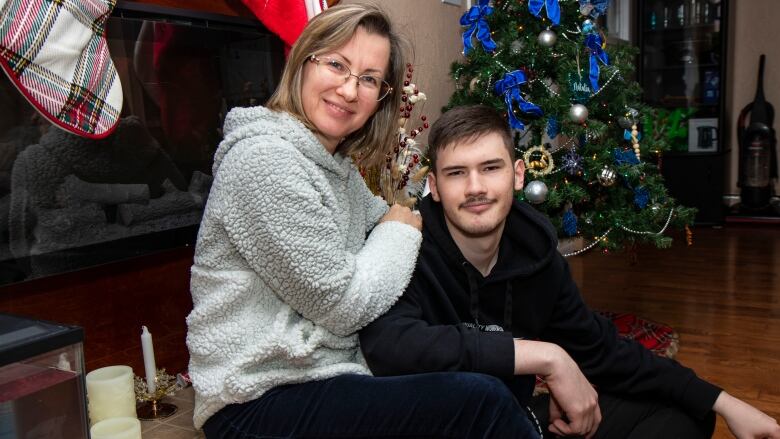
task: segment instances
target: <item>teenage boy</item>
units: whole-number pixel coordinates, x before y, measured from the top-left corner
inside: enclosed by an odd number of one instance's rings
[[[556,234],[550,223],[530,206],[514,199],[514,192],[523,187],[524,163],[515,159],[512,138],[502,115],[486,106],[469,106],[452,109],[440,117],[429,133],[431,168],[428,181],[431,194],[422,201],[423,243],[414,277],[400,301],[386,314],[361,331],[360,340],[368,364],[376,375],[394,375],[450,371],[475,372],[501,378],[521,405],[532,405],[543,426],[556,435],[604,438],[710,438],[714,428],[714,412],[721,414],[737,438],[780,438],[780,428],[774,419],[695,375],[693,371],[672,360],[655,355],[637,343],[620,338],[611,322],[587,309],[571,276],[566,261],[557,250]],[[531,397],[536,374],[545,378],[550,392],[547,401]]]

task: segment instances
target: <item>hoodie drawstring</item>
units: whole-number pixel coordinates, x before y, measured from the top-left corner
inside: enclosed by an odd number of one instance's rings
[[[504,318],[504,330],[512,333],[513,296],[512,294],[513,290],[511,282],[507,281],[506,284],[505,295]]]
[[[464,261],[462,264],[468,280],[469,285],[470,311],[472,317],[475,323],[479,326],[479,294],[476,276],[473,269],[470,267],[469,263]],[[513,288],[511,282],[507,280],[505,291],[504,317],[503,330],[512,333],[513,296]]]
[[[477,282],[469,263],[464,261],[463,264],[464,270],[467,276],[469,285],[470,301],[470,310],[472,317],[477,325],[479,326],[479,298]]]

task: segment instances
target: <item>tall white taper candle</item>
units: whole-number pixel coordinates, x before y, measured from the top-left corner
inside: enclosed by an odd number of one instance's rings
[[[142,331],[141,340],[146,378],[148,392],[151,394],[155,393],[156,389],[156,366],[153,347],[152,336],[146,326],[142,326]]]

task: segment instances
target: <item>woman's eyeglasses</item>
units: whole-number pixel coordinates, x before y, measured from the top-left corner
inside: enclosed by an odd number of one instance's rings
[[[351,77],[356,77],[358,85],[357,91],[360,97],[380,101],[386,97],[394,89],[385,81],[381,77],[369,74],[356,75],[352,73],[345,63],[337,59],[325,56],[310,55],[309,61],[315,63],[319,71],[334,78],[341,78],[346,82]]]

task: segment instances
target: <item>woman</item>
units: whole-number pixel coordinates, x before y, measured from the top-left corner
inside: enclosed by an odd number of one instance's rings
[[[400,41],[383,12],[372,5],[340,5],[313,18],[292,49],[279,86],[265,108],[234,108],[226,118],[223,141],[216,152],[213,167],[215,179],[199,232],[191,281],[194,309],[187,318],[190,371],[196,393],[194,423],[208,438],[326,436],[374,437],[385,431],[409,434],[404,428],[424,428],[404,423],[412,420],[409,397],[420,389],[419,379],[370,378],[355,332],[386,311],[402,293],[411,277],[421,239],[421,220],[408,209],[396,205],[388,209],[382,200],[372,195],[348,156],[358,155],[371,164],[383,160],[397,133],[397,95],[392,89],[403,81],[403,57]],[[433,392],[418,399],[434,408],[450,384],[424,379]],[[421,409],[417,425],[437,413]],[[388,398],[395,391],[399,398]]]

